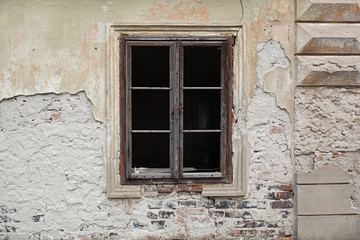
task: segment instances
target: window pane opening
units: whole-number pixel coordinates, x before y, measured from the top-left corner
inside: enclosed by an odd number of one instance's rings
[[[184,87],[221,87],[221,47],[195,47],[184,47]]]
[[[165,90],[131,90],[132,106],[132,130],[169,130],[169,91]]]
[[[183,164],[184,172],[220,172],[220,133],[184,133],[184,145]]]
[[[216,129],[220,129],[221,107],[221,103],[220,90],[184,90],[184,130],[193,130]]]
[[[170,149],[169,133],[132,133],[132,167],[134,173],[159,172],[164,172],[168,173],[170,172],[169,168],[170,164],[169,158],[170,158],[169,148]]]
[[[160,47],[138,46],[132,46],[132,87],[169,87],[169,72],[170,66],[169,53],[170,47]]]

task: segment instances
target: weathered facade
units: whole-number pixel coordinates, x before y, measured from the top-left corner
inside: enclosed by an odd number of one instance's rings
[[[120,1],[29,1],[0,1],[0,239],[283,239],[358,239],[360,235],[360,137],[360,42],[360,2],[356,0],[240,0],[218,1],[214,0]],[[191,36],[232,36],[235,40],[232,49],[232,111],[232,182],[224,184],[175,184],[121,185],[119,171],[120,158],[119,93],[120,60],[119,37],[125,35],[186,37]]]

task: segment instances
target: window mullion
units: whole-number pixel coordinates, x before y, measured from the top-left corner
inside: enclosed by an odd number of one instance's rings
[[[178,111],[179,115],[178,128],[179,135],[178,139],[179,139],[178,145],[179,149],[179,164],[178,162],[179,170],[179,176],[180,180],[182,178],[183,170],[183,88],[183,58],[183,46],[181,41],[177,41],[178,53],[178,62],[177,60],[178,66],[178,81],[177,81],[179,86],[178,91]]]
[[[180,134],[179,129],[179,120],[180,122],[179,113],[179,55],[179,45],[177,41],[171,48],[170,61],[171,66],[170,75],[171,97],[171,107],[170,112],[172,139],[171,137],[172,142],[171,157],[171,163],[172,175],[175,180],[179,180],[179,159],[180,155],[179,134]]]

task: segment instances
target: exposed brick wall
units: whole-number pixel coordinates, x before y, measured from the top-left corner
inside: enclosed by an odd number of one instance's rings
[[[249,185],[249,195],[245,198],[215,198],[201,197],[202,185],[160,185],[142,186],[140,199],[107,199],[105,192],[105,171],[103,153],[105,134],[105,126],[93,119],[91,103],[83,92],[74,95],[66,94],[52,94],[29,96],[22,96],[2,101],[0,105],[0,193],[0,239],[172,239],[234,239],[243,237],[247,239],[273,239],[293,236],[293,194],[292,185],[278,183],[272,180],[265,181],[252,176]]]

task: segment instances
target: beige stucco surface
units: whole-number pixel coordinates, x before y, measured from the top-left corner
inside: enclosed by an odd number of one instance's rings
[[[74,93],[85,90],[94,105],[94,114],[96,119],[104,122],[105,118],[106,44],[106,28],[113,23],[120,24],[154,24],[158,25],[177,24],[214,25],[243,24],[245,28],[246,52],[250,53],[247,57],[246,78],[247,76],[246,95],[251,97],[258,81],[256,75],[257,55],[253,54],[259,42],[271,39],[280,42],[288,57],[292,55],[292,37],[291,30],[293,22],[295,8],[291,1],[270,1],[266,0],[252,1],[246,0],[242,1],[232,0],[227,1],[205,0],[189,1],[185,0],[165,1],[73,1],[69,0],[61,1],[40,1],[0,1],[0,100],[18,95],[28,95],[51,92],[59,93],[64,92]],[[284,99],[283,94],[291,96],[291,87],[284,93],[282,86],[280,99]],[[291,104],[280,104],[292,112]]]
[[[106,28],[110,23],[152,24],[219,24],[239,23],[241,18],[241,2],[233,0],[224,2],[212,0],[194,1],[143,1],[74,1],[70,0],[48,1],[0,1],[0,100],[17,95],[28,95],[51,92],[59,93],[64,92],[74,93],[85,90],[94,105],[94,115],[97,120],[105,122],[105,67],[105,50]]]
[[[359,0],[89,0],[0,0],[0,144],[0,185],[2,196],[0,200],[0,240],[4,231],[14,238],[33,236],[55,239],[59,236],[77,239],[92,235],[94,239],[109,238],[115,233],[120,239],[199,238],[231,239],[238,237],[258,239],[287,238],[295,237],[296,220],[301,228],[314,230],[314,235],[308,231],[300,231],[298,239],[326,239],[358,236],[359,215],[298,217],[294,205],[305,199],[321,204],[324,196],[333,202],[321,206],[326,210],[339,206],[338,210],[326,214],[353,214],[360,207],[359,146],[359,92],[360,60],[355,51],[359,51]],[[109,162],[119,163],[119,135],[118,33],[148,33],[155,34],[205,35],[231,33],[236,36],[233,52],[233,133],[232,138],[233,156],[233,173],[244,180],[240,194],[212,192],[205,185],[184,191],[185,186],[163,185],[121,186],[121,195],[128,190],[130,199],[116,199],[119,195],[110,196],[105,185],[111,180],[119,185],[118,167],[109,168]],[[293,199],[294,172],[299,173],[297,185],[303,177],[309,181],[300,190],[301,198]],[[332,170],[325,178],[321,175],[331,163],[343,172],[336,174]],[[308,215],[319,214],[317,205],[305,204]],[[349,178],[347,189],[336,186],[344,183],[344,176]],[[337,230],[345,229],[347,221],[351,224],[346,233]],[[237,170],[236,166],[243,166],[244,171]]]

